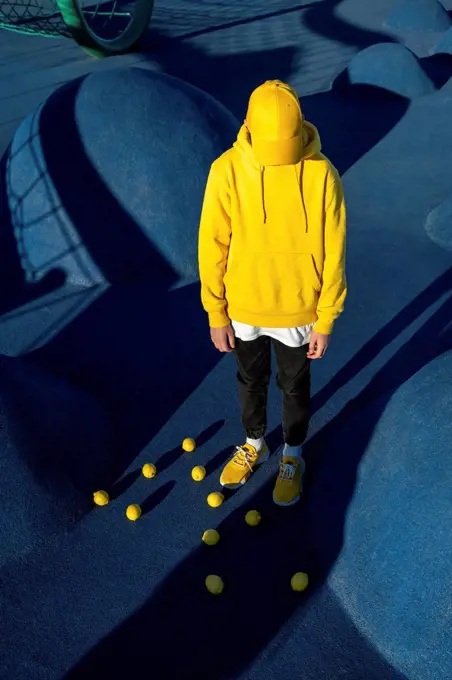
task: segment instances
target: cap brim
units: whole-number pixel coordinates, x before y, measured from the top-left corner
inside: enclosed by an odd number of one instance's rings
[[[289,139],[273,140],[268,140],[259,138],[251,137],[252,149],[258,163],[262,166],[290,165],[300,163],[303,151],[303,144],[301,134],[297,136]]]

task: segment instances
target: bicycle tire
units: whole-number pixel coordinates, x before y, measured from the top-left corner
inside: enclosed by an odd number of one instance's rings
[[[130,15],[130,22],[126,29],[119,35],[113,38],[107,39],[100,37],[90,25],[80,4],[80,0],[56,0],[66,26],[73,39],[87,52],[92,56],[102,58],[124,53],[131,51],[148,27],[151,19],[155,0],[134,0],[130,12],[122,14]]]

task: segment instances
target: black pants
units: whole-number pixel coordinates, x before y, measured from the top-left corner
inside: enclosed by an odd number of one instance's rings
[[[297,348],[291,348],[277,341],[264,336],[252,341],[244,342],[237,338],[235,354],[238,366],[238,374],[239,394],[242,412],[242,420],[247,437],[257,439],[264,436],[267,428],[267,401],[268,389],[271,373],[271,348],[273,344],[278,371],[277,378],[277,385],[281,389],[283,398],[283,429],[285,443],[291,446],[300,446],[306,439],[309,423],[310,387],[310,361],[307,357],[308,345]]]

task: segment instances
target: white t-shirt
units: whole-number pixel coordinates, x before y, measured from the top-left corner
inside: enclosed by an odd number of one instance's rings
[[[252,341],[264,335],[279,341],[287,346],[295,348],[300,347],[310,342],[311,334],[314,324],[293,328],[272,328],[252,326],[235,321],[231,321],[236,337],[243,341]]]

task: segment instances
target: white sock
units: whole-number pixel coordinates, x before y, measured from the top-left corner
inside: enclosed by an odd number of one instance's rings
[[[285,457],[290,457],[298,459],[301,459],[302,455],[302,446],[290,446],[287,444],[285,444],[282,456]]]
[[[249,438],[247,436],[246,443],[254,447],[258,453],[262,450],[264,443],[264,438],[255,439]]]

